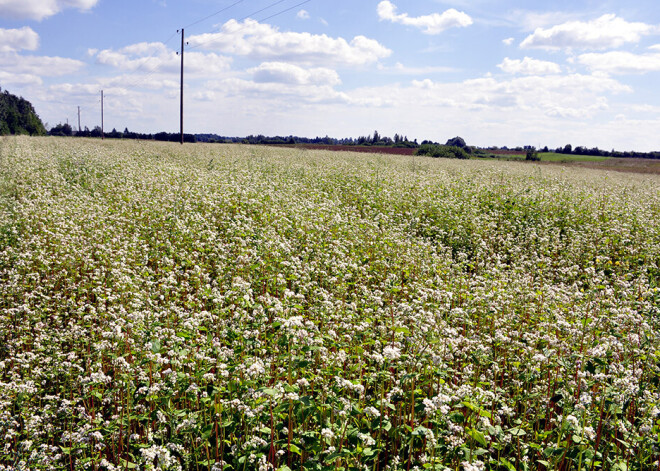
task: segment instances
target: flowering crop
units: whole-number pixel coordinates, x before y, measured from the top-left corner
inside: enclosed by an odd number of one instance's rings
[[[614,174],[510,162],[482,162],[235,146],[17,138],[0,140],[0,469],[389,470],[646,470],[657,469],[660,452],[660,179],[656,176]]]

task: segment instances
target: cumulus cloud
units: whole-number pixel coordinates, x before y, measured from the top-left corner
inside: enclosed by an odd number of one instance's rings
[[[334,86],[339,85],[341,81],[337,72],[331,69],[323,68],[305,69],[301,67],[291,64],[279,62],[267,62],[247,71],[253,75],[253,80],[258,83],[281,83],[293,85],[323,85]]]
[[[507,57],[503,61],[498,67],[505,72],[510,74],[533,75],[538,75],[559,74],[561,71],[561,67],[557,64],[553,62],[538,60],[527,57],[521,60],[517,59],[511,59]]]
[[[437,13],[416,17],[411,17],[406,13],[397,14],[397,7],[388,0],[384,0],[379,3],[377,7],[377,11],[379,19],[414,27],[421,29],[423,33],[431,35],[437,35],[450,28],[455,27],[467,27],[473,23],[471,17],[465,13],[452,9],[447,10],[441,14]]]
[[[552,50],[575,48],[576,49],[598,49],[616,48],[628,43],[638,43],[644,35],[650,34],[657,30],[654,26],[639,22],[629,22],[612,14],[606,14],[595,20],[589,22],[571,21],[545,29],[539,27],[521,43],[521,48],[538,48]]]
[[[463,108],[470,110],[490,110],[504,108],[515,109],[522,113],[532,111],[546,116],[568,118],[587,118],[608,107],[607,95],[633,92],[629,87],[607,76],[595,75],[572,74],[561,76],[527,76],[501,80],[491,77],[467,80],[459,83],[442,83],[429,80],[413,81],[412,88],[418,91],[414,98],[409,95],[402,98],[433,107]]]
[[[310,15],[306,10],[302,9],[296,14],[297,18],[305,20],[310,18]]]
[[[52,16],[67,8],[74,8],[83,11],[89,10],[97,4],[99,0],[0,0],[0,17],[12,19],[27,19],[40,21],[45,18]]]
[[[589,53],[578,56],[577,61],[591,70],[611,74],[642,74],[656,71],[660,71],[660,52],[649,53],[645,54],[636,54],[628,52],[618,51],[612,51],[605,53]]]
[[[502,43],[508,46],[512,45],[515,39],[512,37],[501,40],[503,41],[502,42]]]
[[[180,58],[175,51],[168,49],[165,44],[158,42],[150,43],[144,42],[131,45],[118,50],[107,49],[96,52],[92,50],[87,52],[96,56],[97,63],[110,66],[125,71],[141,71],[145,73],[157,72],[166,73],[172,73],[180,70]],[[230,69],[231,59],[214,53],[187,52],[185,56],[187,74],[207,75],[217,74]]]
[[[41,77],[51,77],[68,75],[77,71],[84,67],[84,63],[80,61],[68,58],[43,56],[24,56],[14,53],[5,53],[0,56],[3,66],[3,70],[16,74],[26,74]]]
[[[10,84],[14,85],[14,84],[23,86],[30,85],[38,85],[42,84],[41,78],[35,75],[29,74],[17,74],[11,73],[4,71],[0,71],[0,82],[4,85]]]
[[[324,34],[320,35],[292,32],[280,32],[276,27],[248,19],[242,23],[232,19],[224,24],[220,32],[191,36],[188,40],[191,48],[200,47],[209,50],[217,50],[223,53],[249,57],[253,59],[271,61],[282,61],[307,65],[357,66],[372,63],[391,55],[392,51],[375,40],[362,36],[356,36],[349,42],[341,37],[333,38]]]
[[[19,29],[4,29],[0,28],[0,52],[11,52],[23,50],[35,51],[39,45],[39,35],[27,26]]]
[[[285,83],[273,81],[263,82],[253,81],[236,78],[230,78],[225,80],[208,83],[205,91],[196,93],[193,97],[199,101],[206,101],[231,96],[238,96],[250,100],[260,100],[261,104],[270,103],[278,103],[278,106],[286,108],[288,104],[292,103],[296,105],[341,104],[351,104],[352,100],[346,93],[335,90],[332,86],[324,85],[313,85],[301,87],[297,84]]]

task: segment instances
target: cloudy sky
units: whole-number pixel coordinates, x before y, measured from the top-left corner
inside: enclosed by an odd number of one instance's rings
[[[77,125],[77,107],[81,106],[83,127],[100,125],[100,89],[105,90],[105,127],[149,132],[178,130],[180,28],[186,27],[186,131],[242,136],[250,134],[353,137],[378,131],[383,135],[404,134],[411,138],[443,141],[458,134],[474,145],[597,146],[604,149],[660,150],[660,14],[656,0],[559,0],[552,2],[536,0],[306,0],[0,0],[0,86],[32,101],[43,120],[52,125],[68,120]]]

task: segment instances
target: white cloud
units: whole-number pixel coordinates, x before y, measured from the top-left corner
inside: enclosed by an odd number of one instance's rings
[[[557,117],[588,118],[598,111],[608,107],[606,95],[632,92],[629,87],[605,76],[573,74],[562,76],[535,76],[519,77],[507,80],[500,80],[490,77],[468,80],[458,83],[441,83],[428,80],[420,81],[413,81],[413,88],[418,90],[417,97],[404,96],[400,99],[409,100],[413,99],[425,106],[461,108],[472,110],[515,109],[521,112],[535,112],[542,115]]]
[[[10,52],[24,50],[28,50],[33,51],[37,49],[39,45],[39,35],[30,28],[28,27],[23,27],[19,29],[4,29],[0,28],[0,52]]]
[[[306,10],[302,9],[296,15],[298,19],[301,19],[306,20],[310,18],[310,15]]]
[[[605,53],[591,53],[579,55],[576,61],[594,71],[616,74],[643,74],[649,72],[660,71],[660,52],[648,54],[636,54],[628,52],[618,51],[613,51]]]
[[[144,73],[158,72],[163,73],[172,73],[180,70],[180,58],[175,51],[168,49],[166,45],[158,42],[152,43],[143,42],[131,45],[118,50],[106,49],[95,54],[97,63],[111,66],[124,71],[140,71]],[[211,75],[223,72],[230,68],[231,59],[214,53],[186,52],[185,57],[186,72],[191,74],[206,75]]]
[[[539,28],[545,28],[573,21],[577,21],[579,18],[574,14],[560,11],[550,12],[543,12],[541,13],[532,11],[520,10],[516,10],[508,15],[512,22],[512,24],[517,26],[524,31],[533,31]]]
[[[284,109],[293,106],[327,104],[351,104],[352,100],[347,94],[336,90],[332,86],[324,85],[316,85],[302,86],[295,84],[271,81],[267,82],[260,82],[234,78],[224,80],[206,84],[206,91],[195,93],[194,98],[200,101],[238,96],[250,101],[257,100],[262,106],[269,105]]]
[[[448,29],[454,27],[467,27],[473,23],[472,19],[466,13],[451,9],[447,10],[441,14],[435,13],[417,17],[410,17],[407,13],[397,14],[397,8],[394,4],[387,0],[382,0],[377,7],[377,11],[380,21],[385,20],[421,29],[425,34],[434,35],[439,34]]]
[[[507,57],[503,61],[498,67],[505,72],[511,74],[534,75],[538,75],[559,74],[561,71],[561,67],[557,64],[553,62],[538,60],[527,57],[521,60],[517,59],[511,59]]]
[[[28,85],[39,85],[43,83],[40,77],[30,74],[15,74],[4,71],[0,71],[0,83],[4,85],[9,84],[14,84],[23,86]]]
[[[253,75],[253,80],[258,83],[280,83],[294,85],[323,85],[334,86],[339,85],[341,81],[337,72],[331,69],[323,68],[305,69],[295,65],[281,62],[267,62],[247,71]]]
[[[640,41],[642,36],[653,33],[657,28],[647,24],[638,22],[631,23],[613,14],[608,14],[589,22],[571,21],[546,29],[538,28],[521,43],[521,48],[539,48],[551,50],[574,48],[579,49],[603,49],[619,47],[627,43],[636,43]]]
[[[508,46],[512,45],[515,39],[512,37],[508,38],[507,38],[503,40],[502,39],[502,43]]]
[[[84,11],[91,9],[97,4],[99,0],[0,0],[0,17],[12,19],[23,19],[40,20],[54,15],[67,8],[75,8],[79,10]]]
[[[280,32],[276,27],[249,19],[242,23],[232,20],[224,24],[220,32],[191,36],[188,41],[191,48],[200,47],[211,50],[217,50],[223,53],[249,57],[253,59],[272,61],[283,61],[307,65],[336,66],[357,66],[372,63],[391,55],[392,51],[382,45],[378,41],[358,35],[349,42],[342,38],[333,38],[326,35],[316,35],[305,32]]]
[[[72,59],[59,57],[37,56],[24,56],[14,53],[0,54],[0,62],[2,62],[4,70],[10,72],[17,74],[27,74],[42,77],[51,77],[68,75],[77,71],[84,67],[84,63],[80,61]]]

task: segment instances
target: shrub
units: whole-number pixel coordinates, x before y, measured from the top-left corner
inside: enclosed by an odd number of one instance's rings
[[[446,146],[434,144],[422,144],[415,154],[418,155],[426,155],[432,157],[439,158],[462,159],[469,159],[469,156],[466,151],[459,147],[453,146]]]

